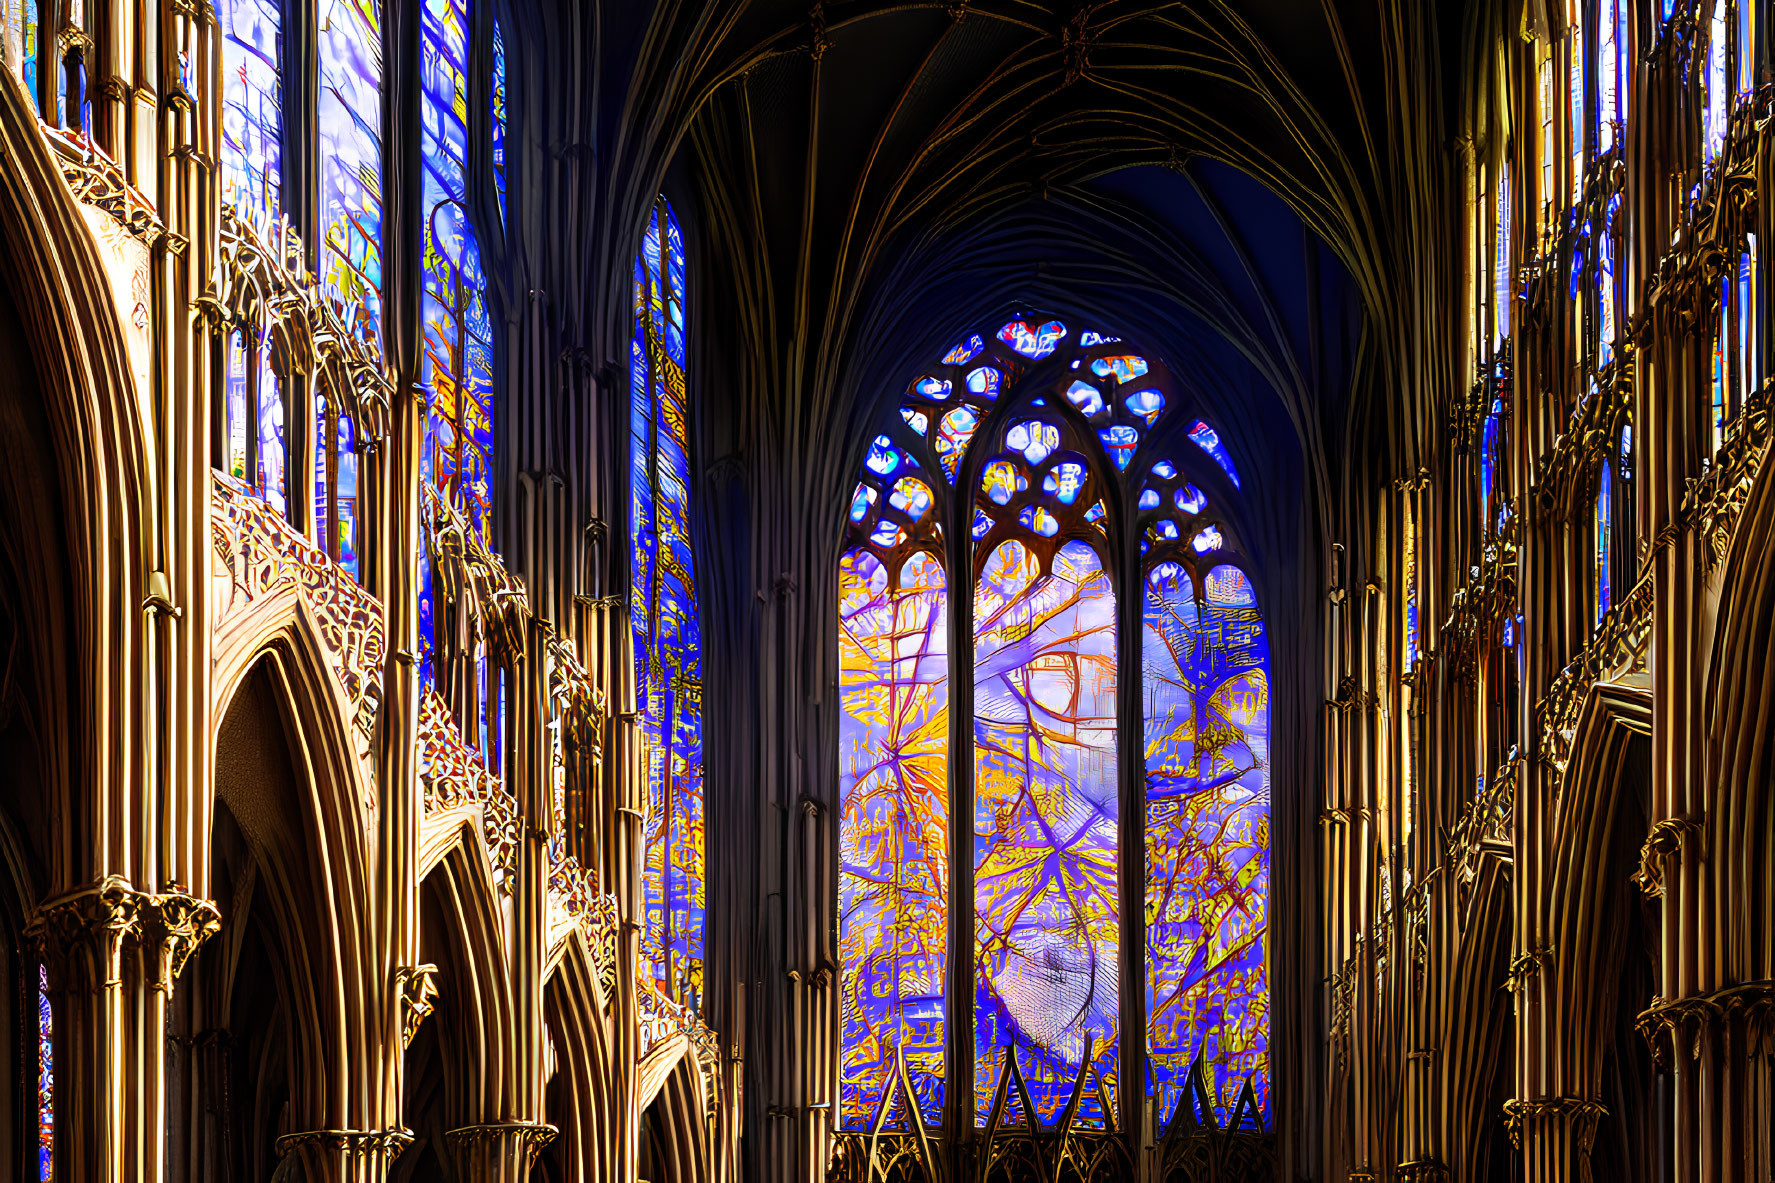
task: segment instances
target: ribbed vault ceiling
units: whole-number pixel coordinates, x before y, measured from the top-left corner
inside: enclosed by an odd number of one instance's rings
[[[1236,452],[1325,505],[1341,480],[1339,456],[1358,440],[1410,457],[1420,430],[1398,408],[1420,405],[1407,385],[1427,380],[1401,360],[1440,331],[1427,269],[1446,252],[1438,185],[1446,165],[1434,60],[1448,34],[1422,0],[1217,0],[1179,5],[1137,0],[1050,4],[1013,0],[606,4],[589,35],[557,10],[543,14],[539,53],[564,55],[590,38],[599,71],[585,97],[533,96],[590,122],[597,166],[585,272],[619,278],[584,311],[603,356],[620,357],[627,319],[626,267],[653,194],[665,183],[692,224],[703,342],[708,459],[731,453],[792,476],[784,497],[840,500],[871,431],[919,366],[964,331],[1023,307],[1079,316],[1138,339],[1190,379]]]

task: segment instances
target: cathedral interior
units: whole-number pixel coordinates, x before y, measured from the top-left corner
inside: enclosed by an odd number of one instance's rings
[[[0,0],[0,1177],[36,1183],[1466,1183],[1769,1183],[1775,1176],[1775,410],[1759,242],[1775,241],[1775,16],[1761,0]]]

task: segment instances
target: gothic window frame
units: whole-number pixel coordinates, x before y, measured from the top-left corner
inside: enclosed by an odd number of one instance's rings
[[[979,717],[974,700],[980,639],[973,616],[986,563],[1007,540],[1030,547],[1046,571],[1064,547],[1085,543],[1097,554],[1113,596],[1117,711],[1115,755],[1118,965],[1138,968],[1139,986],[1117,988],[1117,1080],[1149,1079],[1149,951],[1146,940],[1148,770],[1144,749],[1145,634],[1149,575],[1168,563],[1183,564],[1199,602],[1207,575],[1230,566],[1249,588],[1257,572],[1240,540],[1236,511],[1243,497],[1235,464],[1198,410],[1194,393],[1145,345],[1105,336],[1085,346],[1072,319],[1028,312],[1010,318],[1002,333],[975,332],[911,382],[904,400],[870,444],[838,552],[840,568],[865,551],[884,567],[891,588],[909,559],[921,552],[937,559],[944,574],[947,679],[946,888],[942,1100],[899,1064],[877,1057],[870,1070],[883,1074],[868,1113],[848,1099],[843,1064],[835,1126],[849,1136],[885,1129],[932,1129],[947,1142],[1002,1133],[1032,1096],[1024,1068],[979,1077],[974,1043],[977,1024],[975,830]],[[1080,1064],[1063,1114],[1041,1112],[1043,1123],[1111,1134],[1139,1121],[1148,1087],[1107,1098],[1103,1074]],[[1273,1071],[1262,1052],[1256,1091],[1240,1091],[1212,1078],[1215,1112],[1198,1117],[1231,1127],[1262,1129]],[[990,493],[979,493],[989,472],[1034,437],[1011,435],[1034,418],[1060,427],[1020,486],[994,478]],[[1116,355],[1142,358],[1144,371],[1124,382],[1119,371],[1098,369],[1100,397],[1065,397],[1079,367]],[[969,397],[978,419],[951,476],[942,416],[956,414]],[[1071,504],[1057,504],[1056,467],[1066,460],[1083,461],[1086,479]],[[921,481],[930,494],[928,511],[910,513],[908,497],[894,498],[896,482],[908,474]],[[1267,947],[1269,852],[1264,846],[1262,995],[1266,1012],[1272,963]],[[1117,427],[1139,432],[1125,463],[1117,465],[1108,432]],[[1146,388],[1159,389],[1164,405],[1147,416],[1123,401]],[[1189,1106],[1186,1073],[1173,1078],[1162,1108]],[[846,917],[840,884],[841,989],[854,989],[844,948]],[[1003,375],[990,399],[969,378],[988,367]],[[1042,328],[1066,325],[1055,343],[1043,349]],[[1206,493],[1206,504],[1185,516],[1172,494],[1193,504]],[[1194,544],[1213,530],[1218,548],[1202,552]],[[1039,351],[1033,357],[1005,336],[1021,324],[1017,339]],[[1263,637],[1262,608],[1252,591],[1250,602]],[[1099,1120],[1082,1122],[1095,1093]],[[840,1016],[840,1057],[845,1056],[847,1020]],[[1165,520],[1180,525],[1175,537],[1160,537]],[[1165,486],[1156,502],[1141,496],[1158,483]],[[1095,524],[1085,519],[1095,503],[1105,511]],[[1265,779],[1264,826],[1273,812]],[[849,794],[841,785],[841,834]],[[888,469],[884,450],[901,458]]]

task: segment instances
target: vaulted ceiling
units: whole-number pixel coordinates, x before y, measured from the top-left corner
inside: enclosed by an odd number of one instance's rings
[[[1233,448],[1269,479],[1297,525],[1301,493],[1322,507],[1334,497],[1351,444],[1378,444],[1410,470],[1421,427],[1412,420],[1425,373],[1409,359],[1439,352],[1450,251],[1438,58],[1460,30],[1437,27],[1438,6],[1417,0],[1216,0],[1194,3],[974,0],[679,2],[526,9],[535,26],[531,134],[550,140],[549,200],[578,219],[568,237],[529,245],[547,287],[562,292],[587,275],[616,277],[611,289],[564,296],[562,315],[603,358],[618,358],[627,323],[627,267],[653,195],[664,185],[688,224],[693,254],[704,461],[737,454],[779,474],[781,498],[840,500],[870,434],[920,365],[962,332],[1024,307],[1082,317],[1139,340],[1189,379]]]

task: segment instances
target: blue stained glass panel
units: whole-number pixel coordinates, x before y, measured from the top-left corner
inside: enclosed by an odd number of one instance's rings
[[[38,1147],[37,1152],[39,1183],[53,1183],[52,1157],[54,1126],[53,1024],[46,967],[39,965],[37,1000],[38,1017],[37,1028],[38,1063],[37,1072]]]
[[[1266,1115],[1269,1102],[1269,1003],[1265,949],[1268,914],[1270,763],[1268,645],[1252,588],[1241,570],[1223,565],[1208,573],[1200,601],[1188,573],[1177,563],[1160,563],[1148,573],[1143,621],[1142,688],[1146,782],[1148,1092],[1161,1100],[1160,1124],[1170,1121],[1198,1054],[1208,1067],[1219,1119],[1224,1122],[1247,1076]]]
[[[704,905],[704,839],[699,621],[690,530],[690,470],[684,342],[684,253],[677,220],[662,198],[651,218],[634,276],[635,334],[631,343],[631,624],[635,640],[637,701],[648,755],[648,799],[643,826],[644,951],[660,990],[695,1008],[702,991]]]
[[[222,34],[223,79],[221,179],[223,199],[245,220],[265,231],[278,216],[281,202],[281,99],[282,7],[278,0],[220,0],[216,13]]]
[[[941,1119],[944,1091],[948,891],[948,677],[946,580],[937,559],[921,551],[906,562],[894,589],[882,564],[867,551],[852,551],[840,561],[839,576],[840,949],[842,998],[841,1125],[850,1129],[869,1129],[902,1053],[924,1122],[934,1125]],[[896,1105],[887,1128],[907,1128],[906,1114]]]
[[[1080,541],[1062,546],[1045,575],[1039,558],[1018,542],[1006,542],[990,555],[975,592],[975,808],[973,817],[975,884],[975,1117],[984,1124],[1008,1054],[1014,1051],[1040,1121],[1054,1123],[1081,1073],[1088,1040],[1093,1065],[1113,1103],[1118,1060],[1118,944],[1115,597],[1095,551]],[[1107,1115],[1088,1081],[1078,1114],[1085,1128],[1101,1128]]]
[[[502,24],[497,19],[493,23],[493,65],[491,95],[491,119],[492,159],[496,193],[502,226],[505,222],[507,178],[506,167],[506,142],[507,95],[506,54]]]
[[[259,358],[257,425],[258,469],[255,483],[257,491],[281,513],[287,512],[285,458],[285,411],[280,384],[271,366],[269,340],[261,339],[257,352]]]
[[[420,475],[448,502],[461,508],[483,540],[489,540],[493,449],[492,330],[486,302],[486,282],[468,202],[467,97],[468,21],[466,0],[425,0],[421,11],[422,151],[422,200],[425,211],[422,268],[422,311],[428,406]]]
[[[1198,421],[1189,431],[1189,438],[1216,460],[1236,490],[1240,486],[1240,480],[1231,456],[1216,432],[1204,422]]]
[[[320,81],[317,109],[322,247],[320,265],[323,292],[345,319],[350,331],[380,351],[382,181],[381,174],[381,98],[383,71],[380,0],[321,0],[317,9]]]
[[[38,0],[7,0],[6,10],[8,26],[5,31],[12,54],[12,64],[29,97],[35,111],[40,112],[40,98],[38,90],[38,63],[41,29]]]

